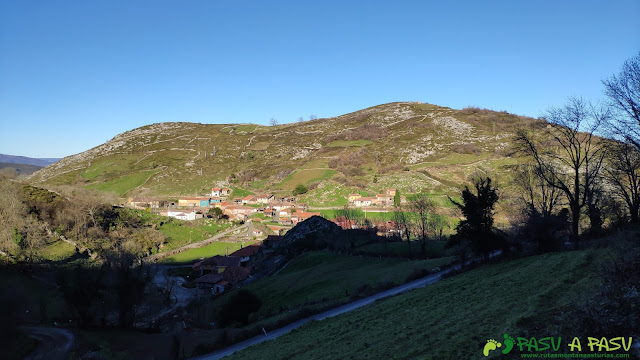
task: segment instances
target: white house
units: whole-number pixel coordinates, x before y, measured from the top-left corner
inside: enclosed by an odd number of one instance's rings
[[[373,206],[374,201],[376,201],[376,198],[372,197],[362,197],[355,200],[354,201],[354,206],[359,207]]]
[[[183,210],[169,209],[167,212],[167,216],[176,218],[182,220],[195,220],[196,218],[196,212],[192,210],[192,211]]]

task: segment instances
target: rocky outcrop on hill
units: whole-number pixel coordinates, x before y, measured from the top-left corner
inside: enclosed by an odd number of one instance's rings
[[[286,233],[282,241],[278,244],[278,248],[297,250],[306,250],[321,249],[329,247],[335,247],[337,241],[340,239],[343,231],[339,226],[334,223],[319,216],[314,216],[304,221],[299,223],[292,229]]]

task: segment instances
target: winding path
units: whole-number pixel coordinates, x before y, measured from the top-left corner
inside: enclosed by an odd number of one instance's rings
[[[74,342],[74,336],[70,331],[58,328],[42,327],[24,327],[23,330],[29,337],[36,339],[39,343],[35,350],[24,359],[26,360],[65,360]]]

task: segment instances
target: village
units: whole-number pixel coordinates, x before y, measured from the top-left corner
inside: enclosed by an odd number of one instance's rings
[[[282,226],[290,227],[313,216],[322,216],[321,212],[309,212],[306,204],[297,202],[296,196],[276,196],[268,193],[253,195],[248,195],[244,197],[231,197],[232,189],[214,187],[208,196],[186,197],[179,198],[177,203],[156,199],[133,198],[128,201],[128,205],[133,208],[159,210],[161,215],[189,221],[205,217],[207,213],[212,213],[212,209],[218,208],[224,216],[231,220],[246,221],[254,214],[263,214],[258,219],[277,223]],[[406,196],[400,196],[396,199],[397,189],[391,188],[380,194],[370,197],[363,196],[359,194],[349,194],[347,201],[350,206],[370,211],[387,212],[396,205],[406,203]],[[281,228],[275,226],[272,230],[277,233]]]
[[[243,239],[235,241],[253,240],[251,245],[243,246],[237,251],[223,255],[217,255],[197,261],[191,265],[192,274],[188,278],[192,279],[191,284],[197,287],[199,296],[206,295],[219,295],[233,287],[253,281],[276,271],[286,259],[274,251],[286,232],[297,224],[315,216],[323,217],[322,212],[308,210],[307,204],[299,203],[295,196],[276,196],[270,193],[233,197],[233,191],[228,188],[214,187],[207,196],[181,197],[175,202],[157,199],[141,198],[128,199],[128,207],[153,211],[161,215],[185,221],[191,221],[213,216],[251,225],[249,231],[243,234]],[[347,201],[349,206],[367,211],[382,212],[392,211],[396,203],[406,203],[406,197],[398,194],[396,189],[390,188],[375,196],[367,197],[360,194],[349,194]],[[343,216],[338,216],[329,220],[344,229],[375,228],[378,236],[398,236],[398,228],[393,221],[380,221],[363,224]],[[255,274],[256,268],[260,269],[259,274]],[[265,223],[260,226],[253,226],[261,223]]]

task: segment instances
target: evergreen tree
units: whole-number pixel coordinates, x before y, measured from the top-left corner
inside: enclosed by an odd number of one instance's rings
[[[462,212],[465,219],[460,222],[456,228],[457,232],[451,239],[453,243],[459,243],[465,240],[469,242],[474,253],[478,255],[482,255],[486,261],[491,251],[500,248],[503,243],[503,236],[496,231],[493,226],[494,222],[494,208],[499,198],[496,188],[492,186],[492,180],[488,177],[474,179],[475,194],[466,186],[462,193],[462,204],[450,199]]]

